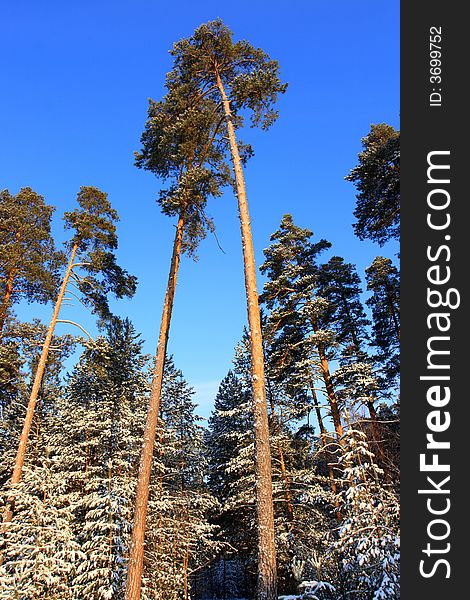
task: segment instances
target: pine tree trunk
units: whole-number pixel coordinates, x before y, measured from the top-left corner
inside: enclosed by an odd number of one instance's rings
[[[281,474],[284,484],[284,488],[286,499],[286,504],[289,521],[292,523],[294,519],[294,513],[290,483],[285,462],[282,445],[279,441],[277,444],[277,448],[281,470]],[[281,426],[279,425],[275,409],[275,405],[270,383],[269,376],[266,379],[266,385],[268,394],[271,413],[271,420],[273,431],[273,436],[280,432]]]
[[[6,283],[4,296],[2,302],[0,306],[0,334],[2,333],[6,320],[10,303],[11,295],[13,291],[13,285],[16,273],[15,269],[11,269],[8,273]]]
[[[53,314],[42,349],[36,372],[19,443],[13,473],[10,484],[15,485],[20,481],[25,457],[28,440],[38,396],[40,389],[51,343],[57,321],[66,289],[73,267],[78,245],[73,246],[68,265],[59,293],[54,309]],[[5,507],[3,517],[3,523],[8,523],[12,520],[13,512],[13,498],[9,498]]]
[[[130,551],[125,600],[140,600],[144,552],[144,542],[148,505],[150,478],[153,459],[153,452],[158,422],[165,359],[179,266],[184,228],[184,216],[182,211],[178,221],[174,242],[169,275],[160,328],[155,367],[151,390],[150,401],[140,463],[136,495],[134,521]]]
[[[329,365],[323,344],[318,344],[317,347],[319,353],[322,376],[325,383],[326,390],[331,412],[332,417],[339,444],[342,445],[343,429],[336,396],[331,376],[329,369]],[[315,332],[316,328],[314,328]]]
[[[327,448],[328,440],[327,435],[327,431],[324,425],[318,400],[315,389],[312,382],[310,384],[310,391],[311,391],[320,432],[320,436],[323,446],[327,463],[330,482],[330,486],[334,494],[338,493],[333,469],[332,464],[332,456]]]
[[[372,399],[367,401],[367,406],[372,426],[372,430],[374,445],[374,447],[383,465],[385,465],[385,456],[381,442],[381,429],[374,404],[376,397],[372,392]],[[361,350],[359,341],[356,335],[352,335],[353,343],[357,359],[363,354]],[[346,303],[344,300],[346,310],[347,310]]]
[[[251,353],[254,425],[256,450],[255,464],[256,484],[256,501],[259,539],[258,544],[258,571],[257,600],[277,600],[277,576],[272,489],[272,474],[264,366],[264,359],[255,263],[250,221],[243,172],[237,144],[230,106],[220,77],[217,73],[217,85],[220,92],[226,117],[228,134],[236,182],[243,252]]]

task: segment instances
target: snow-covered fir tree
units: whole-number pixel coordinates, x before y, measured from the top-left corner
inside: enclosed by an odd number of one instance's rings
[[[93,342],[88,342],[85,350],[67,383],[64,396],[58,403],[51,439],[52,450],[56,457],[56,468],[64,480],[64,492],[73,513],[73,529],[75,537],[85,557],[77,566],[72,588],[74,599],[106,600],[122,598],[124,591],[128,537],[132,519],[132,507],[148,385],[145,369],[147,360],[141,351],[142,344],[129,321],[115,318],[107,328],[106,337],[102,336]]]
[[[15,519],[5,527],[2,561],[0,568],[0,600],[29,600],[33,599],[70,600],[77,598],[73,590],[73,583],[79,563],[86,558],[75,538],[73,527],[73,516],[71,507],[67,497],[64,478],[54,467],[54,458],[47,454],[40,463],[26,469],[22,481],[15,486]],[[10,493],[8,487],[4,491]]]
[[[10,479],[15,457],[16,448],[20,435],[27,403],[27,397],[36,366],[42,341],[45,335],[46,328],[37,318],[30,322],[20,322],[10,316],[4,327],[0,347],[0,453],[2,457],[0,464],[0,482],[5,483]],[[52,349],[46,363],[45,373],[38,396],[38,404],[34,416],[26,462],[31,466],[44,456],[47,440],[43,426],[48,416],[54,412],[55,403],[60,393],[61,375],[64,361],[74,350],[79,339],[67,334],[54,336],[52,340]]]
[[[343,519],[339,529],[338,538],[332,543],[330,551],[337,556],[340,567],[340,585],[335,586],[341,591],[343,597],[370,600],[391,600],[399,598],[399,504],[396,494],[392,488],[384,485],[382,470],[377,466],[374,455],[370,450],[366,436],[362,431],[350,427],[346,433],[344,451],[340,459],[343,466],[343,479],[344,485],[340,493],[340,508]]]
[[[209,515],[214,512],[216,503],[205,482],[205,452],[202,426],[194,412],[197,405],[191,400],[195,392],[188,385],[180,370],[176,369],[171,357],[166,361],[161,402],[161,424],[156,451],[158,458],[151,487],[150,508],[143,586],[144,597],[157,600],[189,599],[196,573],[213,558],[220,548],[220,543],[215,540],[215,528],[209,521]]]
[[[208,485],[219,503],[220,509],[215,516],[215,521],[220,529],[220,537],[228,544],[220,558],[219,568],[216,574],[219,582],[220,598],[242,597],[254,588],[254,581],[256,562],[256,525],[255,504],[254,445],[253,424],[251,406],[251,394],[233,371],[229,371],[221,383],[215,399],[214,408],[208,422],[208,429],[205,436],[208,456]],[[234,582],[229,576],[234,568],[243,572]]]
[[[341,353],[339,359],[342,364],[352,357],[357,361],[367,358],[365,350],[369,339],[368,329],[370,324],[365,312],[360,296],[362,289],[361,281],[355,265],[346,262],[342,257],[334,256],[320,266],[318,276],[318,294],[329,302],[325,317],[329,327],[335,332],[337,343],[341,345]]]
[[[293,221],[292,216],[287,214],[283,217],[279,229],[271,235],[271,245],[264,250],[265,261],[259,269],[268,276],[268,280],[265,284],[262,299],[270,311],[269,315],[273,352],[281,369],[286,362],[300,362],[304,372],[310,370],[311,388],[318,385],[315,379],[316,371],[320,374],[326,400],[339,444],[343,433],[341,415],[331,370],[331,360],[335,358],[334,350],[337,344],[335,333],[328,325],[326,317],[331,310],[329,302],[318,295],[319,281],[319,266],[317,262],[319,254],[332,245],[323,239],[316,243],[311,242],[312,234],[311,230],[299,228]]]
[[[392,263],[390,259],[378,256],[366,270],[367,287],[372,293],[371,297],[366,301],[372,312],[373,324],[373,344],[377,351],[377,359],[382,365],[383,376],[381,382],[384,389],[396,392],[397,379],[399,374],[400,313],[399,301],[400,297],[400,282],[398,269]]]
[[[248,341],[245,335],[236,350],[235,373],[230,372],[222,382],[216,397],[214,410],[209,421],[208,441],[209,455],[209,482],[222,505],[218,518],[224,539],[231,545],[222,557],[215,573],[223,597],[250,596],[250,579],[257,550],[253,545],[255,526],[253,511],[254,507],[253,439],[250,424],[250,409],[251,395],[249,389],[249,354],[246,347]],[[287,397],[281,385],[270,379],[269,358],[267,364],[267,395],[270,407],[271,453],[272,454],[276,541],[278,557],[278,582],[280,593],[292,592],[298,582],[299,572],[296,566],[310,557],[314,548],[318,551],[322,544],[323,529],[333,526],[332,499],[326,477],[319,476],[315,463],[315,440],[310,427],[297,425],[300,404]],[[244,573],[234,584],[230,576],[241,563]]]

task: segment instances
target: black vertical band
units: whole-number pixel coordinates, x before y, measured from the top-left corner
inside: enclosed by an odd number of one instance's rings
[[[401,422],[402,446],[402,554],[401,597],[407,600],[422,598],[427,600],[460,597],[458,591],[466,588],[466,562],[465,542],[470,528],[467,520],[468,454],[470,395],[465,381],[470,374],[470,353],[466,342],[470,329],[466,315],[470,269],[466,268],[470,230],[468,226],[470,195],[465,182],[470,172],[470,150],[463,145],[467,139],[469,104],[465,97],[469,70],[466,63],[470,54],[462,3],[431,1],[422,2],[403,2],[401,18],[401,198],[402,232],[401,253],[402,275]]]

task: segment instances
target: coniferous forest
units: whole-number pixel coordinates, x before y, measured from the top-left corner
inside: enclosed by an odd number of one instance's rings
[[[136,140],[135,167],[154,176],[161,186],[157,201],[161,214],[154,227],[172,230],[174,238],[165,255],[153,257],[167,269],[164,298],[155,298],[151,329],[139,332],[125,313],[140,283],[119,252],[119,216],[110,193],[84,182],[62,216],[32,187],[0,191],[0,485],[2,522],[0,536],[0,600],[276,600],[282,598],[329,600],[379,600],[399,598],[399,356],[400,326],[398,254],[387,250],[399,239],[399,131],[385,123],[372,124],[361,140],[362,151],[351,159],[351,171],[345,174],[353,200],[349,220],[357,238],[374,244],[377,256],[364,272],[350,256],[337,256],[333,240],[324,239],[313,207],[309,221],[296,221],[285,198],[285,213],[265,245],[262,262],[256,265],[250,205],[269,201],[250,193],[250,163],[256,148],[243,141],[251,127],[268,136],[282,114],[278,101],[290,92],[280,64],[253,40],[242,40],[219,19],[202,24],[188,37],[178,40],[170,51],[172,65],[159,98],[150,100],[140,141]],[[216,199],[237,216],[247,320],[230,358],[232,366],[220,383],[209,419],[200,418],[194,390],[168,345],[173,320],[187,318],[172,311],[186,282],[179,266],[198,257],[199,247],[218,232],[209,207]],[[81,320],[81,310],[91,314],[99,335],[92,335]],[[53,227],[62,218],[66,242],[57,241]],[[16,307],[27,305],[30,319],[18,318]],[[144,339],[157,346],[153,356],[144,351]],[[73,321],[64,309],[72,304],[78,307]],[[50,320],[40,319],[46,306]],[[220,273],[220,284],[232,274]]]

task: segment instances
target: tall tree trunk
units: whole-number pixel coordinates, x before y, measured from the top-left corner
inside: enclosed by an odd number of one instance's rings
[[[6,320],[10,303],[11,296],[13,291],[13,285],[16,273],[15,269],[11,269],[8,273],[6,281],[5,291],[2,302],[0,306],[0,334],[2,333]]]
[[[284,484],[284,488],[286,500],[286,505],[289,521],[293,524],[294,518],[294,512],[292,499],[291,488],[284,457],[284,453],[282,443],[280,441],[276,444],[278,453],[282,479]],[[270,383],[269,376],[266,379],[266,385],[268,394],[271,413],[271,420],[273,431],[273,435],[279,434],[281,430],[281,424],[280,424],[275,411],[275,406],[274,399]]]
[[[342,426],[340,413],[334,388],[329,368],[329,364],[323,344],[318,344],[317,347],[320,359],[320,364],[322,375],[325,385],[332,418],[337,436],[338,442],[342,446],[343,427]],[[316,325],[313,331],[317,331]]]
[[[170,270],[167,286],[161,322],[154,373],[151,390],[150,400],[139,471],[135,505],[135,511],[126,588],[125,600],[140,600],[144,552],[144,542],[148,505],[150,478],[153,459],[153,452],[158,422],[164,367],[178,272],[180,260],[184,226],[184,212],[182,211],[179,217],[173,247]]]
[[[336,497],[337,494],[337,486],[333,466],[333,461],[334,457],[327,447],[328,441],[328,433],[324,425],[316,392],[312,381],[309,386],[311,391],[318,423],[320,432],[320,435],[327,463],[329,480],[330,480],[330,485],[332,492]],[[337,523],[342,523],[342,515],[339,506],[339,500],[335,500],[336,516]]]
[[[253,244],[243,171],[238,149],[229,101],[226,95],[221,78],[217,73],[217,84],[223,103],[227,124],[228,135],[236,183],[244,262],[245,280],[251,352],[254,425],[256,449],[255,465],[256,481],[256,499],[259,541],[258,542],[258,572],[257,595],[258,600],[277,600],[277,576],[272,487],[272,474],[264,366],[264,359],[259,305]]]
[[[328,436],[327,431],[324,424],[323,419],[318,401],[317,395],[312,381],[309,386],[312,396],[320,432],[320,436],[323,446],[327,463],[330,482],[330,486],[334,494],[337,494],[337,489],[335,477],[333,469],[332,462],[333,457],[327,447],[328,441]]]
[[[372,398],[368,400],[366,404],[369,414],[371,422],[374,447],[377,452],[377,454],[383,465],[385,465],[386,458],[382,446],[381,437],[382,439],[381,429],[374,403],[376,399],[375,393],[371,392]],[[357,336],[353,335],[352,338],[357,359],[364,355],[361,349]],[[345,308],[349,316],[349,311],[344,297],[343,298]],[[354,327],[351,331],[354,332]]]
[[[51,343],[57,321],[66,289],[74,264],[75,257],[79,246],[75,244],[72,250],[67,268],[59,293],[54,309],[53,314],[42,349],[35,376],[19,443],[11,482],[12,486],[20,482],[25,457],[28,440],[38,396],[40,389]],[[7,501],[3,516],[3,523],[8,523],[12,520],[14,499],[11,497]]]

